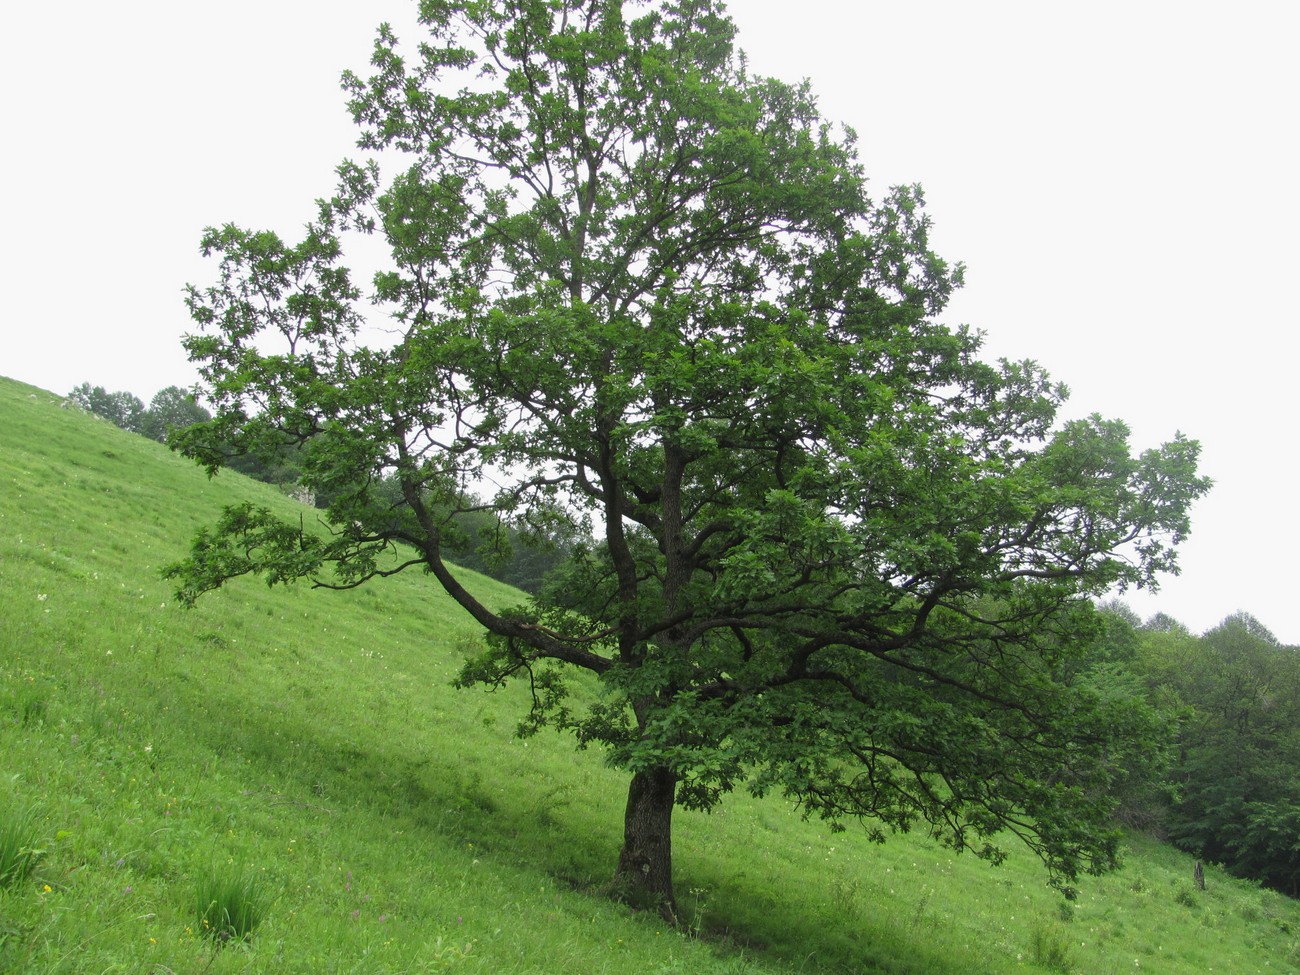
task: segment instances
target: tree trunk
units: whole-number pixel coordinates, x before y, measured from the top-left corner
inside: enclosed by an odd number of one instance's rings
[[[614,895],[639,909],[655,909],[669,922],[675,924],[677,919],[672,883],[671,819],[675,801],[676,776],[667,767],[655,767],[635,772],[630,783],[625,816],[624,841],[613,883]]]

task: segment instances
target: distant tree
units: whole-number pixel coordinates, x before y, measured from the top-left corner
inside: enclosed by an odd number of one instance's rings
[[[1182,438],[1132,457],[1124,424],[1098,417],[1055,423],[1063,393],[1033,362],[983,364],[979,336],[935,322],[961,275],[931,251],[920,188],[900,187],[870,201],[852,135],[824,123],[808,87],[754,76],[733,48],[734,28],[717,0],[421,3],[427,42],[405,56],[388,26],[380,27],[370,79],[345,76],[363,147],[407,164],[385,181],[375,161],[340,166],[340,187],[298,244],[232,226],[207,231],[202,248],[220,261],[215,285],[188,294],[198,333],[186,339],[216,417],[179,435],[186,453],[213,470],[235,449],[301,443],[304,483],[331,499],[322,536],[249,503],[229,508],[171,571],[186,602],[246,572],[342,589],[418,565],[489,632],[487,651],[464,667],[462,684],[526,680],[533,690],[525,732],[551,722],[631,774],[614,890],[675,917],[670,848],[673,808],[711,809],[733,788],[783,793],[834,827],[860,819],[873,837],[918,826],[954,847],[999,860],[998,837],[1016,833],[1041,855],[1058,885],[1117,862],[1110,775],[1161,733],[1141,703],[1083,680],[1076,658],[1090,655],[1102,628],[1090,601],[1113,587],[1154,585],[1188,528],[1188,507],[1208,486],[1196,473],[1197,444]],[[492,510],[511,525],[556,519],[579,544],[535,601],[507,612],[492,609],[448,567],[448,538],[472,488],[495,483]],[[381,235],[393,260],[375,279],[375,314],[389,313],[396,338],[377,348],[361,344],[359,292],[340,260],[344,233]],[[604,695],[568,698],[565,678],[574,669],[596,676]]]
[[[302,476],[301,447],[287,446],[281,450],[233,452],[223,466],[265,483],[272,484],[291,492],[300,484]],[[310,492],[313,498],[316,492]]]
[[[1099,603],[1098,608],[1103,629],[1103,633],[1098,645],[1105,661],[1127,663],[1133,660],[1136,655],[1140,640],[1138,633],[1141,625],[1140,618],[1127,604],[1118,599],[1113,598]]]
[[[1170,677],[1192,711],[1181,732],[1181,756],[1176,771],[1179,796],[1169,812],[1169,834],[1174,843],[1206,859],[1226,865],[1231,871],[1300,897],[1300,694],[1300,655],[1295,648],[1279,646],[1272,634],[1250,614],[1235,614],[1197,640],[1186,641]]]
[[[453,514],[449,526],[454,531],[442,541],[449,556],[456,564],[479,571],[532,594],[538,594],[546,578],[570,556],[587,538],[579,537],[566,518],[534,519],[533,523],[511,522],[488,509],[466,510],[462,507]]]
[[[166,443],[169,432],[212,419],[210,412],[200,405],[193,394],[178,386],[170,386],[158,391],[152,399],[143,419],[141,432],[152,439]]]
[[[1176,633],[1186,634],[1190,632],[1184,624],[1162,612],[1157,612],[1141,625],[1141,629],[1153,632]]]
[[[1138,616],[1123,601],[1112,599],[1100,604],[1101,634],[1092,653],[1080,656],[1081,680],[1105,696],[1127,700],[1130,707],[1145,710],[1168,734],[1153,738],[1150,750],[1140,755],[1130,755],[1126,764],[1112,764],[1112,779],[1107,791],[1116,804],[1115,818],[1129,828],[1160,835],[1166,826],[1172,789],[1169,775],[1176,757],[1174,733],[1186,709],[1180,697],[1167,688],[1167,678],[1145,640],[1149,639]]]
[[[68,394],[68,401],[80,408],[103,418],[126,430],[137,433],[142,433],[145,418],[145,407],[140,399],[129,392],[121,391],[109,393],[103,386],[92,386],[88,383],[82,383]]]

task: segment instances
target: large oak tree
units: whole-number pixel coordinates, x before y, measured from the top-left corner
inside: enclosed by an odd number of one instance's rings
[[[232,453],[301,445],[307,485],[332,498],[324,534],[248,505],[229,509],[173,570],[188,601],[242,573],[346,588],[409,568],[422,568],[488,631],[487,652],[465,665],[462,682],[531,681],[530,729],[551,723],[600,746],[631,778],[615,889],[672,916],[671,817],[676,804],[707,810],[734,788],[783,793],[833,825],[860,819],[874,835],[920,825],[949,844],[998,859],[997,836],[1017,833],[1041,855],[1058,884],[1115,862],[1107,788],[1115,769],[1134,765],[1153,723],[1142,707],[1094,688],[1080,664],[1099,631],[1090,597],[1172,571],[1191,502],[1204,491],[1193,442],[1180,438],[1134,458],[1122,422],[1055,419],[1064,395],[1033,362],[983,363],[977,334],[936,321],[961,274],[930,251],[920,188],[899,187],[869,199],[853,133],[823,121],[810,89],[751,74],[718,0],[423,0],[424,40],[409,51],[382,25],[368,76],[344,75],[363,156],[338,167],[338,188],[298,243],[231,226],[208,231],[202,248],[220,261],[215,284],[188,292],[198,331],[186,340],[216,417],[183,435],[185,452],[215,470]],[[588,539],[539,599],[506,614],[488,609],[446,561],[455,510],[484,503],[517,525]],[[364,297],[342,262],[342,241],[354,233],[384,242],[389,258]],[[580,707],[564,693],[571,672],[594,674],[604,693]]]

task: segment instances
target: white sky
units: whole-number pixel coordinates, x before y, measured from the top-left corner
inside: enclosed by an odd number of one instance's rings
[[[1295,371],[1300,164],[1297,151],[1300,7],[1274,0],[1222,3],[1095,0],[1087,4],[958,1],[734,0],[730,7],[754,70],[790,81],[811,78],[826,116],[855,126],[874,187],[917,181],[925,186],[938,252],[968,265],[967,283],[944,319],[985,330],[989,355],[1036,359],[1072,389],[1071,416],[1099,412],[1130,422],[1135,449],[1154,446],[1180,429],[1203,443],[1203,469],[1218,485],[1196,508],[1180,577],[1167,579],[1157,598],[1128,597],[1141,616],[1160,609],[1200,632],[1238,609],[1250,611],[1287,643],[1300,643],[1300,601],[1293,591],[1300,537],[1295,511]],[[194,381],[178,339],[190,327],[180,296],[185,282],[206,283],[214,272],[196,254],[202,227],[231,221],[293,235],[313,213],[312,200],[333,190],[333,165],[350,153],[354,136],[337,84],[342,68],[365,71],[376,23],[411,24],[414,0],[227,0],[221,4],[73,0],[60,4],[13,3],[0,33],[4,139],[0,170],[9,193],[0,226],[0,374],[64,394],[83,380],[148,398],[162,386]]]

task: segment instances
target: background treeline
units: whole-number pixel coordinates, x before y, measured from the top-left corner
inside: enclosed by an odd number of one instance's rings
[[[188,426],[194,423],[211,419],[211,414],[186,390],[178,386],[169,386],[156,393],[147,408],[140,398],[126,391],[109,392],[103,387],[82,383],[68,394],[67,400],[70,404],[108,420],[122,428],[165,443],[171,430]]]
[[[537,592],[546,574],[567,556],[577,540],[565,537],[553,526],[532,526],[507,522],[468,495],[456,506],[467,510],[443,511],[456,564],[478,571],[528,592]],[[154,395],[147,407],[140,398],[127,391],[108,392],[104,387],[82,382],[67,395],[67,403],[107,420],[122,428],[165,443],[172,432],[213,418],[190,392],[178,386],[168,386]],[[334,497],[300,488],[304,460],[302,447],[288,443],[266,453],[233,455],[226,460],[227,468],[280,487],[303,502],[327,509]],[[395,481],[391,486],[395,512],[401,506]]]
[[[1154,833],[1206,861],[1222,864],[1233,873],[1295,897],[1300,895],[1300,648],[1282,645],[1264,625],[1247,613],[1236,613],[1200,636],[1161,613],[1142,623],[1122,604],[1108,604],[1105,608],[1111,672],[1137,684],[1149,702],[1167,715],[1173,745],[1158,779],[1116,779],[1127,824]]]
[[[1140,697],[1163,715],[1170,734],[1141,768],[1114,768],[1113,787],[1125,825],[1160,837],[1205,860],[1296,898],[1300,889],[1300,648],[1281,645],[1267,628],[1247,613],[1234,614],[1201,636],[1161,613],[1144,622],[1120,602],[1102,605],[1101,626],[1091,662],[1078,680],[1096,694]],[[575,549],[580,539],[560,536],[554,527],[511,524],[469,496],[445,515],[457,563],[535,593],[546,575]],[[212,418],[190,393],[173,385],[157,392],[147,407],[134,395],[83,384],[69,393],[69,402],[134,432],[165,442],[171,431]],[[333,500],[323,495],[306,496],[297,490],[303,463],[301,447],[287,446],[267,456],[233,456],[226,466],[291,492],[323,509]],[[402,507],[394,483],[394,516]]]

